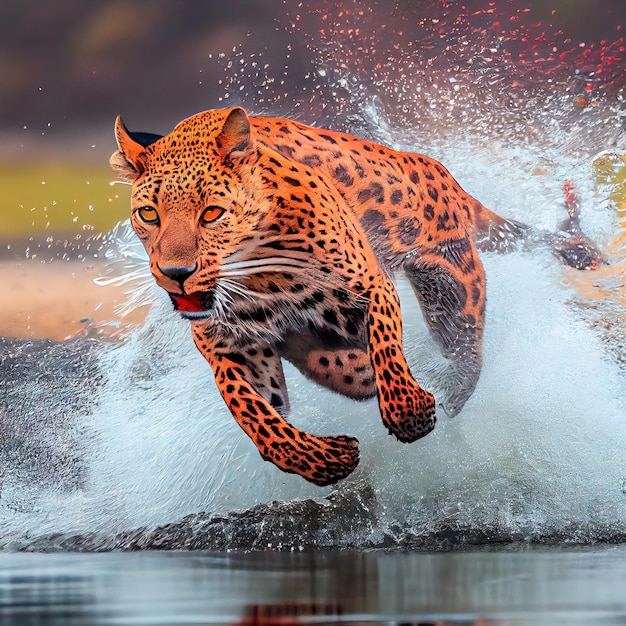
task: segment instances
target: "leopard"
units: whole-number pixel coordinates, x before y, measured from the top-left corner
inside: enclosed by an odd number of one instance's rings
[[[399,151],[343,132],[310,126],[294,120],[253,115],[240,106],[204,111],[182,120],[168,135],[129,131],[119,116],[114,124],[117,148],[109,161],[119,180],[131,184],[131,225],[148,253],[151,275],[170,297],[174,309],[189,322],[194,343],[211,368],[218,391],[236,422],[254,443],[263,459],[318,486],[332,485],[352,474],[360,460],[359,441],[348,435],[313,435],[289,423],[290,405],[283,364],[286,360],[313,382],[354,400],[377,399],[381,420],[388,433],[409,444],[429,434],[435,427],[438,406],[433,393],[423,388],[412,374],[403,347],[403,318],[394,276],[404,272],[417,298],[428,330],[446,360],[448,393],[438,404],[449,417],[458,414],[474,391],[481,372],[487,278],[478,252],[509,248],[511,241],[529,239],[530,226],[497,215],[467,193],[440,162],[421,154]]]

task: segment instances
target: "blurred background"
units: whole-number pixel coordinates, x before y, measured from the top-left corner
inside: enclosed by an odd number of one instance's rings
[[[115,147],[112,130],[115,115],[122,114],[130,129],[165,133],[183,118],[205,109],[243,104],[253,112],[296,117],[313,124],[339,125],[332,99],[342,100],[337,88],[321,90],[320,55],[346,67],[357,79],[370,80],[358,57],[342,59],[342,41],[381,29],[376,44],[362,54],[389,56],[400,41],[431,62],[441,53],[450,64],[449,44],[455,36],[454,20],[481,20],[482,27],[474,25],[474,48],[479,49],[499,29],[506,34],[507,53],[513,61],[526,58],[527,79],[534,49],[542,51],[558,40],[558,54],[571,54],[593,33],[596,53],[602,54],[600,42],[614,43],[620,36],[626,13],[625,0],[498,0],[474,0],[467,9],[462,2],[441,0],[387,0],[365,3],[349,0],[298,2],[291,0],[232,0],[228,2],[153,0],[56,0],[3,0],[0,11],[0,261],[14,263],[3,270],[12,282],[11,298],[0,307],[0,335],[30,333],[36,306],[31,299],[29,311],[19,289],[48,270],[38,267],[33,277],[24,261],[83,260],[85,241],[109,230],[128,214],[128,188],[113,185],[107,159]],[[413,40],[421,16],[436,24],[444,15],[447,26],[439,32],[431,29],[422,43]],[[619,76],[624,64],[623,51],[610,47],[612,76]],[[484,61],[467,53],[462,63],[475,67],[478,76]],[[50,304],[48,277],[37,293]],[[18,331],[6,325],[15,317],[22,319]],[[522,24],[532,36],[524,38]],[[387,80],[398,80],[388,72]]]
[[[139,126],[165,132],[182,118],[204,109],[219,106],[218,98],[224,94],[224,68],[217,63],[218,57],[250,39],[274,69],[286,52],[280,41],[288,37],[274,20],[282,5],[271,0],[236,0],[229,2],[116,1],[102,0],[87,3],[77,0],[54,2],[7,0],[0,8],[0,182],[2,186],[0,240],[5,251],[10,239],[32,229],[33,235],[77,233],[86,224],[100,230],[112,226],[125,215],[126,202],[118,202],[118,194],[107,186],[110,179],[107,162],[114,145],[112,130],[114,117],[121,113],[133,128]],[[299,73],[298,62],[307,63],[302,53],[290,61],[290,73]],[[12,251],[19,255],[25,250],[14,244]]]

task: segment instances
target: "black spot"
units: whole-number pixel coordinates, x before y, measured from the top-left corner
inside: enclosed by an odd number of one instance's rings
[[[345,289],[341,288],[337,288],[333,289],[333,297],[340,301],[340,302],[345,303],[349,298],[349,294]]]
[[[347,321],[345,325],[345,329],[347,333],[354,336],[359,334],[359,331],[357,325],[352,321]]]
[[[245,365],[247,361],[244,355],[243,354],[234,352],[236,353],[229,353],[225,355],[225,358],[239,365]]]
[[[354,179],[344,165],[338,165],[335,169],[334,176],[337,182],[347,187],[353,186]]]
[[[284,402],[281,396],[277,394],[273,393],[271,394],[270,403],[271,405],[276,408],[280,407],[284,405]]]
[[[395,205],[399,204],[402,200],[403,196],[402,192],[400,189],[396,189],[392,192],[391,197],[391,202],[394,206]]]
[[[424,216],[426,220],[431,221],[434,219],[434,207],[432,204],[428,203],[429,204],[426,204],[423,210]]]
[[[293,158],[293,154],[296,150],[292,146],[284,144],[282,145],[277,145],[276,147],[279,152],[288,158]]]
[[[330,363],[328,358],[324,356],[323,356],[319,358],[319,363],[324,367],[328,367]]]
[[[428,187],[428,194],[433,200],[433,201],[437,202],[439,197],[438,190],[434,187],[430,185]]]
[[[307,166],[312,168],[319,167],[322,162],[320,158],[317,154],[312,154],[306,156],[301,160],[303,164]]]
[[[372,199],[376,200],[377,203],[384,203],[384,190],[383,186],[379,183],[373,183],[370,187],[371,195]]]
[[[351,157],[355,170],[359,178],[364,178],[366,174],[364,169],[362,165],[357,161],[353,158]]]
[[[273,311],[269,309],[265,308],[258,308],[252,311],[240,313],[240,319],[243,321],[248,321],[265,322],[273,316]]]
[[[412,170],[410,173],[409,177],[410,181],[414,184],[418,184],[420,179],[418,174],[416,170]]]
[[[329,135],[325,134],[320,134],[320,137],[325,140],[333,144],[337,144],[337,142],[334,138]]]
[[[473,286],[472,284],[472,303],[475,308],[478,304],[481,298],[482,293],[482,289],[478,286],[474,284]]]
[[[437,226],[437,230],[449,231],[455,229],[456,225],[450,218],[448,211],[446,210],[441,213],[438,217]]]
[[[326,309],[323,314],[324,318],[327,322],[331,324],[336,325],[338,324],[338,320],[337,315],[335,311],[331,309]]]
[[[379,234],[385,237],[388,237],[389,231],[386,225],[385,217],[379,210],[369,209],[363,213],[360,220],[362,225],[366,231],[366,232]]]
[[[301,182],[297,179],[292,177],[286,176],[282,179],[288,184],[294,186],[300,186]]]
[[[305,310],[309,309],[314,308],[317,302],[312,296],[306,296],[302,301],[299,305],[298,305],[300,309]]]
[[[416,217],[406,217],[399,220],[397,224],[397,235],[400,242],[407,247],[415,246],[418,238],[421,232],[421,225]]]

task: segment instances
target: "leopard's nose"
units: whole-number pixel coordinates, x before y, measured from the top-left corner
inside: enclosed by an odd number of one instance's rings
[[[157,264],[159,271],[164,275],[179,285],[180,289],[184,292],[184,288],[183,286],[185,282],[197,269],[197,263],[192,266],[177,265],[173,266],[160,266]]]

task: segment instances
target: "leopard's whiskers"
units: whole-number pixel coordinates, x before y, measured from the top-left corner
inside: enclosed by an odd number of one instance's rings
[[[228,263],[224,263],[220,269],[220,276],[246,276],[255,273],[280,272],[298,270],[311,270],[311,265],[310,260],[300,259],[289,257],[276,256],[278,257],[268,257]]]

